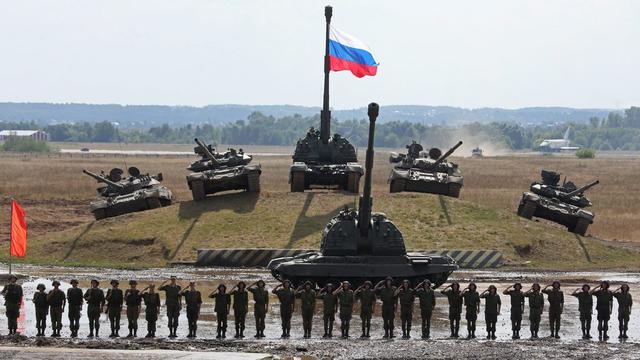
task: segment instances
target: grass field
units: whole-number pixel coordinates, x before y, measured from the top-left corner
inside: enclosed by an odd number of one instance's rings
[[[32,239],[30,256],[36,261],[79,263],[116,263],[119,255],[126,266],[135,266],[146,258],[153,266],[169,261],[193,259],[197,247],[269,246],[315,247],[318,243],[321,229],[330,217],[345,205],[355,203],[355,196],[325,191],[291,195],[287,181],[290,158],[286,156],[256,157],[254,161],[263,164],[262,192],[258,198],[244,193],[230,193],[214,196],[202,203],[193,203],[185,181],[186,167],[191,159],[183,157],[102,157],[40,155],[38,156],[1,156],[0,191],[7,216],[0,217],[0,237],[7,238],[8,196],[19,199],[27,211]],[[499,248],[513,259],[532,261],[539,266],[554,265],[545,258],[560,254],[584,266],[606,266],[607,258],[616,255],[620,265],[634,264],[628,253],[617,251],[613,254],[596,239],[586,239],[584,243],[593,263],[587,260],[579,239],[553,224],[524,221],[513,215],[520,195],[544,168],[560,171],[579,184],[598,178],[602,183],[590,192],[596,219],[589,232],[598,238],[622,241],[640,242],[640,231],[636,227],[640,219],[640,169],[637,158],[627,157],[586,160],[552,156],[500,157],[480,159],[456,158],[466,178],[460,201],[423,194],[389,194],[386,179],[390,168],[387,152],[376,153],[374,173],[374,210],[385,212],[399,225],[411,248]],[[96,182],[81,173],[82,168],[108,171],[112,166],[124,167],[125,159],[128,166],[136,165],[144,172],[162,172],[178,203],[169,208],[94,223],[87,207],[95,192]]]

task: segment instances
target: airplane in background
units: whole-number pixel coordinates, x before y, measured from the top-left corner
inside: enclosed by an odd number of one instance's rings
[[[575,151],[581,148],[578,146],[570,146],[570,142],[569,138],[570,132],[570,127],[568,127],[562,139],[545,139],[538,145],[538,150],[544,153],[552,152],[571,151]]]

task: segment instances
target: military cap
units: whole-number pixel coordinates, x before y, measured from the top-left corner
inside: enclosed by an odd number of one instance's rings
[[[514,285],[514,289],[516,287],[522,288],[522,287],[521,283],[515,283]]]
[[[10,274],[8,279],[10,280],[12,279],[16,280],[18,279],[17,276],[16,276],[12,274]]]
[[[246,283],[243,281],[239,281],[237,285],[239,288],[242,284],[243,287],[246,287]]]
[[[309,285],[309,286],[313,286],[311,282],[312,281],[307,280],[306,282],[305,280],[304,286]]]
[[[90,281],[91,284],[96,283],[94,284],[99,285],[99,281],[97,279],[93,279]]]
[[[191,281],[190,280],[189,285],[194,285],[197,283],[195,281]]]
[[[41,283],[37,285],[37,290],[41,290],[39,289],[45,290],[46,288],[44,284]]]
[[[225,288],[226,290],[226,284],[225,286],[222,282],[221,284],[219,284],[217,288],[220,289],[221,288]]]
[[[385,281],[389,280],[393,281],[393,278],[389,276],[388,275],[385,279]]]
[[[115,279],[114,279],[110,281],[110,284],[113,285],[118,285],[119,283],[119,281]]]
[[[332,283],[328,283],[327,282],[326,287],[333,287],[333,284]]]
[[[78,284],[79,283],[77,279],[73,279],[69,282],[72,284]]]
[[[129,285],[137,285],[137,281],[132,279],[132,280],[129,281]]]
[[[366,285],[373,286],[372,282],[370,281],[365,281],[364,283],[365,287]]]
[[[265,283],[263,280],[258,280],[257,283],[258,285],[262,284],[264,287]]]
[[[174,275],[172,275],[171,274],[170,279],[176,279],[178,278]]]
[[[60,282],[56,280],[55,279],[52,283],[52,286],[60,286]]]
[[[284,283],[282,284],[287,283],[291,284],[291,281],[288,279],[286,279],[282,282]]]

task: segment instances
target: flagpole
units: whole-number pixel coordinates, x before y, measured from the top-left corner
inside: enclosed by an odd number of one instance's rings
[[[324,68],[324,82],[323,105],[321,112],[321,116],[320,139],[323,144],[327,144],[330,136],[330,127],[331,113],[329,109],[329,76],[330,70],[329,47],[330,24],[332,15],[332,6],[326,6],[325,9],[326,29],[325,34],[325,45]]]
[[[13,203],[14,199],[12,197],[10,200],[10,209],[11,207],[10,214],[10,233],[9,252],[9,275],[13,274],[12,273],[12,262],[11,249],[12,237],[13,217]]]

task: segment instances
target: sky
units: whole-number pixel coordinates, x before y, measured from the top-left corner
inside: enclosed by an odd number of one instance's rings
[[[622,108],[640,104],[640,20],[640,1],[494,0],[474,1],[343,1],[283,0],[256,1],[174,0],[96,1],[77,0],[0,0],[0,102],[27,102],[149,104],[202,106],[209,104],[285,104],[320,106],[322,101],[324,40],[324,5],[334,5],[333,26],[368,43],[380,63],[377,76],[359,79],[346,72],[331,73],[331,106],[338,109],[361,107],[372,101],[387,104],[445,105],[470,108],[487,107],[516,108],[534,106],[561,106],[585,108]]]

